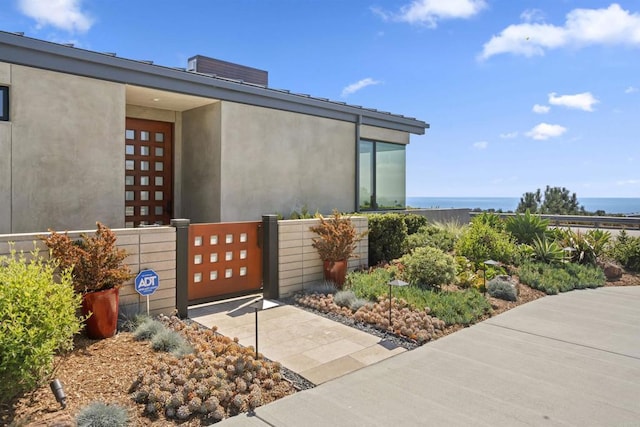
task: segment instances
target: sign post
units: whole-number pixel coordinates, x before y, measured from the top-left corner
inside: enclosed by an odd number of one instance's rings
[[[148,269],[139,272],[135,279],[135,290],[141,295],[146,297],[147,315],[149,315],[149,295],[153,294],[157,290],[159,286],[159,278],[156,272],[152,270]]]

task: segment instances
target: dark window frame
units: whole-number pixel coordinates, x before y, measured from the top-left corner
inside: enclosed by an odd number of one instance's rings
[[[0,111],[0,121],[9,121],[9,86],[0,86],[0,101],[2,108]]]
[[[374,211],[379,209],[388,210],[401,210],[406,209],[406,206],[400,207],[388,207],[380,208],[378,201],[378,172],[377,170],[378,144],[385,144],[401,146],[406,150],[406,145],[398,143],[370,139],[368,138],[360,138],[357,145],[358,146],[356,172],[357,177],[356,196],[356,208],[358,212]],[[360,200],[360,187],[362,184],[360,181],[360,172],[362,166],[360,162],[361,158],[361,151],[362,143],[371,143],[372,145],[370,172],[372,176],[372,185],[370,199],[370,204],[367,208],[363,206],[363,200]],[[406,158],[405,160],[405,180],[406,178]],[[406,204],[406,192],[405,194],[405,206]]]

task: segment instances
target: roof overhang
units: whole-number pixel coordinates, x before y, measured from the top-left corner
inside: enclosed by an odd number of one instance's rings
[[[429,125],[425,122],[417,119],[329,100],[217,77],[117,57],[110,54],[95,52],[0,31],[0,61],[21,65],[105,80],[135,86],[214,100],[223,100],[352,122],[396,130],[419,135],[424,134]]]

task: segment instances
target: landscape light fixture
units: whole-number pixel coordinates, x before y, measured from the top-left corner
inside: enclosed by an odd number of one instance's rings
[[[393,286],[400,287],[406,286],[410,284],[408,283],[398,279],[396,279],[389,282],[388,281],[389,289],[389,327],[393,332],[392,321],[392,288]]]
[[[255,312],[255,358],[258,359],[258,312],[264,310],[265,310],[279,306],[278,302],[271,300],[267,300],[263,298],[260,298],[247,306],[247,307],[254,308]]]
[[[57,378],[50,382],[50,387],[55,397],[57,402],[61,405],[62,409],[66,409],[67,398],[63,388],[63,386],[59,379]]]
[[[501,264],[498,262],[490,259],[483,262],[484,266],[483,283],[484,289],[486,294],[486,275],[487,265],[494,266],[498,266]]]

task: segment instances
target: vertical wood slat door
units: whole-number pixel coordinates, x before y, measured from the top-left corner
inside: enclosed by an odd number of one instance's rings
[[[228,295],[237,295],[254,292],[262,288],[262,255],[261,242],[262,222],[252,222],[195,224],[189,225],[188,300],[192,303],[212,301]]]
[[[143,225],[169,225],[173,212],[173,202],[172,179],[173,159],[172,155],[173,141],[173,123],[126,118],[125,142],[125,227],[135,227]]]

